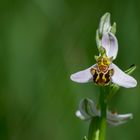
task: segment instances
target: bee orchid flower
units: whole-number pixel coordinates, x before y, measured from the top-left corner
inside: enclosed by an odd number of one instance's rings
[[[118,42],[116,37],[112,31],[111,33],[112,26],[111,28],[110,21],[110,17],[109,15],[105,17],[107,18],[102,18],[99,27],[100,35],[101,33],[100,29],[104,30],[102,32],[102,36],[99,44],[97,42],[97,46],[100,44],[100,47],[98,47],[99,51],[99,56],[97,56],[95,57],[96,61],[96,63],[90,67],[86,69],[75,73],[70,76],[70,79],[75,82],[80,83],[94,82],[95,83],[98,85],[103,86],[109,85],[109,84],[113,83],[126,88],[131,88],[136,86],[137,85],[137,81],[131,76],[122,71],[118,66],[113,63],[113,60],[115,60],[117,56],[118,52]],[[103,25],[102,21],[103,19],[105,21]]]

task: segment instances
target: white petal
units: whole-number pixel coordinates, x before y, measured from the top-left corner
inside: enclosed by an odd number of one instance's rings
[[[109,32],[109,33],[104,34],[102,38],[102,47],[105,48],[107,56],[109,57],[113,57],[113,59],[115,59],[117,55],[118,51],[118,43],[117,39],[114,34],[113,34]]]
[[[107,113],[107,121],[110,125],[117,126],[125,123],[129,120],[133,118],[133,115],[131,113],[127,114],[123,114],[111,113],[109,110]]]
[[[76,116],[82,120],[89,120],[96,116],[100,116],[101,115],[100,110],[97,109],[96,105],[91,99],[87,98],[83,99],[80,101],[78,112],[77,110],[76,115]]]
[[[94,65],[89,68],[82,71],[77,72],[71,75],[70,78],[72,81],[80,83],[84,83],[91,82],[93,80],[93,76],[90,72],[90,69],[96,65]]]
[[[80,111],[78,111],[80,110],[76,111],[76,116],[82,120],[83,120],[87,119],[82,115]]]
[[[101,115],[101,111],[97,108],[97,106],[92,100],[88,99],[88,102],[90,106],[91,110],[91,114],[94,116],[100,116]]]
[[[82,99],[79,104],[79,110],[83,116],[87,117],[88,116],[92,116],[90,117],[96,116],[100,116],[101,112],[100,114],[100,110],[98,110],[96,105],[91,99],[87,98],[83,99]]]
[[[110,65],[111,66],[109,67],[114,69],[114,73],[112,77],[112,82],[120,86],[127,88],[131,88],[136,86],[137,85],[137,81],[132,77],[129,75],[125,73],[118,67],[114,64],[113,63]]]

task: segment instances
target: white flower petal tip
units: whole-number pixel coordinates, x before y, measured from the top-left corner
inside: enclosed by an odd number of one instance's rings
[[[101,18],[99,26],[99,33],[101,34],[105,34],[105,33],[110,31],[111,26],[110,19],[110,12],[109,14],[108,12],[104,14]]]
[[[114,34],[113,35],[110,31],[109,33],[104,34],[102,38],[102,47],[105,48],[107,56],[109,57],[113,57],[113,61],[117,56],[118,50],[118,43],[117,39]]]
[[[87,83],[92,81],[93,77],[91,73],[90,74],[90,70],[93,66],[94,68],[94,65],[89,68],[82,71],[77,72],[71,75],[70,78],[72,81],[79,83]]]
[[[133,119],[133,115],[131,113],[127,114],[120,114],[108,112],[107,116],[107,120],[108,124],[112,125],[113,126],[117,126],[123,124],[132,119]]]
[[[114,69],[114,73],[112,77],[112,82],[120,86],[127,88],[132,88],[137,86],[137,81],[131,76],[122,71],[121,69],[114,64],[113,63],[109,66]]]
[[[85,118],[81,113],[79,110],[77,111],[76,111],[75,115],[82,120],[85,120]]]

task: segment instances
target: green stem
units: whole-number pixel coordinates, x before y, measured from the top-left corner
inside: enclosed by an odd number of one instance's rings
[[[100,118],[98,117],[93,117],[90,123],[88,135],[88,140],[99,140],[99,130],[100,122]]]
[[[105,87],[101,87],[100,90],[99,105],[100,105],[101,115],[100,117],[93,117],[90,123],[88,135],[88,140],[105,140],[106,136],[106,109],[107,111],[106,107],[107,109],[106,96],[106,92],[107,92]]]
[[[105,97],[106,99],[106,94],[105,87],[101,87],[100,90],[100,96],[99,101],[101,113],[100,122],[100,127],[99,140],[105,140],[106,136],[106,110],[107,106],[106,101]]]

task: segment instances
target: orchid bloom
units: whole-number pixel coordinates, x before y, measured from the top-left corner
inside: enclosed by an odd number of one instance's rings
[[[111,15],[107,14],[101,18],[101,22],[100,23],[99,28],[97,31],[97,46],[99,50],[99,56],[97,56],[95,57],[96,61],[96,63],[90,67],[86,69],[75,73],[70,76],[71,80],[75,82],[82,83],[93,82],[101,86],[105,86],[110,84],[113,83],[126,88],[131,88],[136,86],[137,85],[137,81],[131,76],[122,71],[118,66],[113,63],[113,60],[115,60],[117,56],[118,50],[118,42],[116,37],[115,34],[115,32],[117,32],[112,29],[116,29],[112,27],[116,25],[114,23],[113,26],[111,26],[110,21],[110,16]]]
[[[80,105],[79,103],[79,108],[76,112],[76,116],[82,120],[91,120],[93,116],[94,117],[101,117],[101,111],[98,109],[96,104],[91,100],[87,98],[88,99],[85,99],[81,100]],[[106,120],[109,125],[113,126],[117,126],[125,123],[131,119],[133,118],[133,117],[132,113],[124,114],[119,114],[116,112],[112,112],[108,110],[107,111],[107,120]]]

